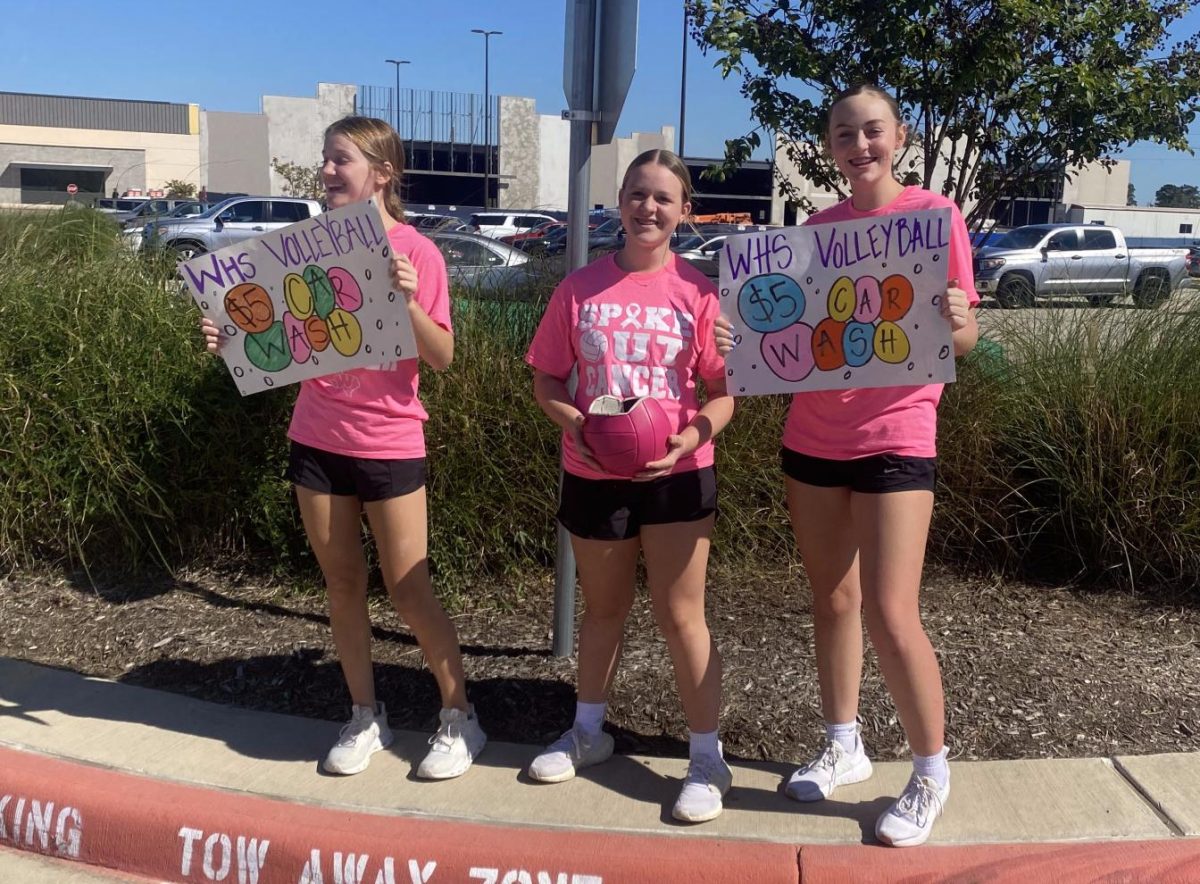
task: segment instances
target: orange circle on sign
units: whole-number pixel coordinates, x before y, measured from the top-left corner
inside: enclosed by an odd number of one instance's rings
[[[885,321],[895,322],[904,317],[912,306],[914,299],[914,292],[911,282],[905,277],[897,274],[888,277],[881,282],[882,296],[882,303],[880,318]]]
[[[318,352],[323,352],[328,346],[330,342],[328,329],[324,320],[315,315],[310,315],[304,322],[304,326],[307,337],[312,349]]]
[[[241,329],[250,334],[260,333],[272,327],[274,320],[274,308],[269,295],[261,286],[251,283],[242,283],[229,290],[224,299],[225,310],[234,323]]]
[[[827,317],[817,324],[812,336],[812,349],[815,362],[818,368],[824,371],[832,371],[845,365],[845,359],[843,345],[843,338],[845,323],[836,320],[831,317]]]

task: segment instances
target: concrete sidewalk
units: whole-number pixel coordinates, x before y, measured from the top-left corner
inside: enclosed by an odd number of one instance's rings
[[[908,763],[880,763],[869,782],[839,789],[836,799],[809,805],[792,802],[778,790],[795,762],[734,763],[734,783],[721,818],[700,826],[680,825],[669,817],[687,762],[621,755],[563,785],[535,785],[521,774],[538,747],[492,742],[466,777],[430,784],[410,775],[426,748],[426,735],[399,731],[393,748],[375,756],[367,773],[347,778],[324,776],[318,766],[341,724],[227,707],[0,658],[0,843],[172,880],[371,882],[479,881],[581,884],[621,881],[887,880],[921,870],[933,858],[944,865],[957,845],[977,880],[1030,880],[1031,869],[1054,863],[1054,880],[1094,880],[1069,874],[1125,872],[1124,880],[1200,880],[1200,754],[1086,759],[955,763],[952,797],[928,847],[902,851],[873,846],[873,822],[905,784]],[[1088,845],[1089,866],[1063,847]],[[1001,859],[1024,876],[1006,878]],[[1101,851],[1095,842],[1117,842]]]

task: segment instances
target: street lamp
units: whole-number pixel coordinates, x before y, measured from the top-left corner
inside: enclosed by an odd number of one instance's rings
[[[485,131],[484,208],[490,208],[490,173],[491,163],[490,140],[490,118],[489,59],[490,37],[494,35],[499,35],[503,33],[497,30],[471,29],[471,33],[483,34],[485,41]]]
[[[400,98],[399,94],[400,90],[400,66],[411,63],[407,60],[386,59],[385,62],[394,65],[395,70],[396,84],[394,100],[395,102],[395,127],[398,134],[400,127],[400,106],[399,102]]]

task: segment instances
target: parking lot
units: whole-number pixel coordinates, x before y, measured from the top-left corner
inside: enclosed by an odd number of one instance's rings
[[[1116,300],[1106,307],[1092,307],[1082,298],[1068,298],[1040,301],[1033,308],[1001,309],[993,298],[984,297],[978,316],[982,335],[1000,343],[1013,336],[1023,336],[1051,326],[1062,333],[1074,325],[1096,317],[1117,324],[1124,316],[1133,319],[1143,316],[1144,312],[1134,306],[1131,298],[1127,296]],[[1200,310],[1200,278],[1185,279],[1181,288],[1177,289],[1167,301],[1155,310],[1161,311],[1180,312]]]

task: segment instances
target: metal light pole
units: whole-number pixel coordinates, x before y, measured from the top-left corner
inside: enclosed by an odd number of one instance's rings
[[[686,1],[684,5],[683,30],[683,42],[681,68],[681,80],[679,136],[678,140],[679,148],[679,155],[681,159],[685,156],[685,128],[686,106],[686,85],[688,42],[688,25],[689,17]]]
[[[407,60],[386,59],[385,62],[393,65],[395,69],[395,77],[396,83],[394,99],[395,103],[395,127],[398,134],[400,130],[400,66],[411,63]]]
[[[483,35],[485,40],[485,103],[484,111],[485,121],[485,127],[484,186],[484,208],[490,208],[491,149],[490,144],[490,97],[489,78],[490,60],[489,56],[490,42],[490,37],[494,35],[501,35],[503,32],[497,30],[471,29],[471,32]]]

